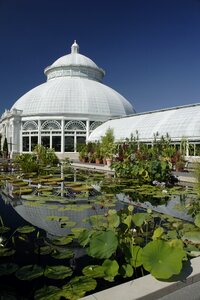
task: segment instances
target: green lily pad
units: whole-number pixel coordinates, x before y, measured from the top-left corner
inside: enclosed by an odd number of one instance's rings
[[[59,221],[57,222],[65,221],[69,220],[69,217],[65,216],[48,216],[47,215],[46,220],[51,221]]]
[[[61,246],[62,245],[66,245],[71,243],[73,239],[71,236],[68,236],[64,237],[56,237],[56,238],[52,240],[52,243],[55,245]]]
[[[77,228],[72,228],[71,231],[74,235],[76,239],[77,238],[78,238],[81,233],[86,229],[84,228],[79,228],[75,227]]]
[[[27,234],[25,233],[30,233],[34,231],[35,231],[35,227],[27,225],[26,226],[20,227],[18,227],[16,231],[20,233]]]
[[[50,254],[53,250],[51,246],[47,245],[46,245],[44,246],[43,246],[38,249],[38,247],[36,248],[34,252],[38,254],[39,252],[40,254],[41,255],[46,255]]]
[[[85,267],[82,271],[82,273],[86,276],[94,278],[103,278],[105,275],[104,271],[104,267],[97,265],[89,265]]]
[[[11,228],[3,226],[1,227],[0,228],[0,234],[5,233],[11,230],[9,229]]]
[[[60,223],[60,226],[61,228],[65,228],[72,227],[76,225],[76,222],[70,221],[66,222],[64,222]]]
[[[104,272],[105,274],[104,279],[110,281],[110,282],[114,281],[114,277],[118,275],[119,266],[116,260],[113,260],[107,259],[103,262],[102,267],[104,268]]]
[[[63,286],[62,289],[62,293],[61,291],[62,296],[66,298],[71,300],[75,300],[79,299],[84,296],[86,292],[93,290],[96,288],[97,284],[96,280],[90,277],[82,276],[78,276],[80,277],[74,277],[68,284]]]
[[[23,280],[27,280],[29,281],[39,277],[43,275],[44,271],[43,268],[37,265],[28,265],[26,266],[21,267],[23,268],[18,269],[16,273],[15,274],[18,279]]]
[[[200,231],[192,231],[184,233],[184,236],[183,234],[182,240],[191,242],[195,244],[200,244]]]
[[[4,257],[11,256],[15,253],[16,250],[9,248],[0,248],[0,257]]]
[[[45,276],[52,279],[63,279],[71,276],[73,272],[71,268],[63,265],[57,265],[55,266],[46,266],[44,272],[44,276]]]
[[[122,278],[132,277],[134,272],[133,267],[129,264],[123,264],[120,269],[120,274],[124,277]]]
[[[45,286],[35,292],[34,297],[35,300],[60,300],[61,295],[60,292],[61,294],[61,289],[57,288],[59,287],[53,286]]]
[[[88,254],[92,256],[92,257],[101,258],[109,258],[116,250],[118,245],[118,241],[117,237],[113,231],[97,231],[92,235],[88,250]]]
[[[136,214],[132,216],[132,219],[135,225],[139,227],[141,227],[144,222],[149,216],[147,213],[136,213]]]
[[[148,271],[155,277],[161,279],[167,279],[171,277],[172,275],[180,273],[182,268],[182,260],[185,255],[185,251],[184,251],[179,248],[170,247],[170,246],[167,242],[160,240],[156,240],[147,244],[143,249],[141,256],[144,268]]]
[[[0,264],[0,276],[5,275],[9,275],[15,272],[16,272],[17,268],[18,270],[18,265],[14,263],[6,263],[4,264]]]
[[[70,249],[65,249],[59,248],[61,249],[54,249],[52,253],[51,252],[51,256],[55,258],[56,259],[68,259],[73,257],[74,256],[74,252]]]
[[[195,217],[195,218],[194,222],[197,227],[200,227],[200,213],[198,213]]]

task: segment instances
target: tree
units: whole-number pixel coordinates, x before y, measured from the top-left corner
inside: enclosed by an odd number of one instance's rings
[[[4,158],[7,158],[8,156],[8,145],[7,138],[5,137],[3,145],[3,152]]]

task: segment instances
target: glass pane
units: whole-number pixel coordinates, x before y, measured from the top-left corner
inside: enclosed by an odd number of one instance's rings
[[[72,136],[66,136],[65,139],[65,152],[74,152],[74,137]]]
[[[38,137],[36,136],[31,136],[31,151],[33,151],[35,147],[38,143]]]
[[[41,139],[41,144],[45,147],[50,148],[50,136],[42,136]]]
[[[29,152],[29,137],[23,137],[23,151]]]
[[[80,145],[86,144],[86,137],[84,136],[78,136],[77,138],[76,151],[79,151],[80,147]]]
[[[59,136],[52,136],[52,147],[55,151],[56,152],[61,152],[61,137]]]

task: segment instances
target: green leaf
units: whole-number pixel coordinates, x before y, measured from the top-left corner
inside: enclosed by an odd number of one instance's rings
[[[108,258],[116,251],[118,244],[118,240],[114,232],[112,231],[98,231],[94,233],[91,238],[88,250],[88,254],[92,256],[92,257],[101,258]]]
[[[44,272],[44,276],[45,276],[52,279],[63,279],[71,276],[73,272],[71,268],[63,265],[57,265],[55,266],[46,266]]]
[[[42,276],[44,271],[43,268],[37,265],[28,265],[23,267],[19,269],[18,270],[15,274],[18,279],[23,280],[27,280],[29,281],[39,277]]]
[[[141,227],[144,222],[148,216],[148,214],[144,213],[136,213],[136,214],[132,216],[132,219],[133,221],[136,226]]]
[[[35,231],[35,227],[27,225],[26,226],[20,227],[18,227],[16,231],[20,233],[27,234],[25,233],[30,233],[34,231]]]
[[[14,263],[6,263],[4,264],[0,264],[0,276],[5,275],[9,275],[13,273],[18,269],[18,265]]]
[[[187,232],[183,235],[182,240],[191,242],[195,244],[200,244],[200,231],[189,231],[191,232]]]
[[[63,245],[66,245],[72,242],[73,238],[71,236],[67,236],[65,237],[56,237],[56,238],[52,240],[52,243],[55,245],[61,245],[59,246]]]
[[[79,299],[84,296],[86,292],[93,290],[96,288],[97,284],[96,280],[90,277],[82,276],[78,276],[80,277],[74,277],[68,284],[63,286],[62,289],[61,295],[66,298],[71,300],[75,300]]]
[[[170,246],[167,242],[160,240],[156,240],[147,244],[143,249],[141,256],[144,268],[151,273],[154,277],[162,279],[167,279],[171,277],[171,276],[175,274],[179,274],[182,268],[182,260],[185,255],[185,251],[184,251],[179,248],[170,247]]]
[[[74,252],[70,249],[63,249],[59,248],[61,249],[54,249],[52,253],[51,254],[52,257],[56,259],[68,259],[73,257],[74,256]]]
[[[45,286],[35,292],[34,299],[37,300],[59,300],[61,296],[61,289],[57,288],[59,287],[53,286]]]
[[[0,257],[4,256],[2,257],[7,256],[12,256],[15,252],[15,250],[10,248],[0,248]]]
[[[86,276],[94,278],[101,278],[105,276],[104,269],[102,266],[96,265],[88,265],[90,266],[86,266],[82,271],[82,273]]]
[[[75,227],[77,228],[72,228],[71,231],[74,235],[76,239],[77,238],[78,238],[81,233],[82,235],[82,232],[86,229],[84,228],[79,228]]]
[[[1,227],[0,228],[0,234],[5,233],[11,230],[9,229],[11,228],[3,226]]]
[[[85,229],[85,230],[82,231],[78,238],[80,245],[84,247],[90,242],[90,239],[92,235],[94,232],[95,231]]]
[[[129,249],[130,253],[130,257],[129,262],[134,268],[136,268],[142,265],[141,257],[142,249],[141,247],[137,246],[131,245]]]
[[[132,219],[132,215],[128,215],[123,221],[123,223],[127,225],[129,229],[131,227]]]
[[[198,213],[195,217],[194,222],[196,226],[200,228],[200,213]]]
[[[152,239],[155,240],[159,239],[162,235],[164,231],[165,230],[161,227],[157,227],[159,228],[156,228],[153,234]]]
[[[133,267],[129,264],[126,264],[122,265],[120,269],[120,274],[124,277],[122,278],[132,277],[134,272]]]
[[[104,272],[105,274],[104,279],[112,282],[113,280],[114,282],[114,278],[117,274],[118,275],[119,266],[116,260],[111,260],[107,259],[103,262],[102,267],[104,268]]]
[[[53,250],[54,249],[50,246],[48,245],[44,245],[46,246],[43,246],[39,248],[38,247],[33,251],[37,254],[40,253],[40,255],[46,255],[50,254]]]

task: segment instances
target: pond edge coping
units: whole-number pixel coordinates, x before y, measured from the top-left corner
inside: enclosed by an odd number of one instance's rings
[[[119,300],[132,300],[136,299],[141,300],[155,300],[174,292],[192,284],[196,282],[200,281],[200,256],[187,261],[182,270],[180,275],[174,277],[174,281],[163,281],[155,279],[151,274],[130,281],[116,286],[81,298],[80,300],[112,300],[110,299]]]

